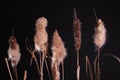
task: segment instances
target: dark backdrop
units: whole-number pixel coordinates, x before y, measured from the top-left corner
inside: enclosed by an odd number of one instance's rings
[[[47,30],[49,37],[49,50],[53,33],[55,29],[57,29],[61,37],[64,42],[65,46],[66,47],[68,56],[66,58],[64,62],[65,66],[65,80],[75,80],[76,78],[76,52],[74,47],[73,28],[73,8],[76,8],[78,18],[80,19],[82,28],[81,27],[82,35],[82,41],[80,53],[81,74],[81,80],[89,80],[85,72],[85,56],[88,55],[92,64],[94,59],[97,54],[93,41],[94,29],[95,21],[95,16],[93,12],[93,9],[95,9],[98,18],[101,18],[104,22],[105,26],[107,30],[107,41],[101,52],[101,80],[120,80],[120,63],[115,59],[111,57],[107,56],[103,56],[103,54],[107,53],[108,54],[112,54],[117,56],[120,57],[120,33],[119,29],[120,20],[119,22],[120,14],[119,10],[120,12],[119,4],[117,4],[111,1],[107,2],[99,2],[73,1],[63,1],[65,2],[59,1],[52,1],[44,2],[39,0],[27,1],[21,1],[13,0],[9,1],[6,1],[1,3],[1,9],[0,13],[1,13],[0,17],[1,23],[0,21],[1,26],[0,33],[1,38],[0,39],[0,80],[10,80],[10,79],[4,58],[7,57],[7,52],[9,45],[8,40],[9,38],[12,34],[12,27],[14,27],[14,33],[20,46],[21,52],[21,59],[18,65],[18,72],[19,80],[23,80],[23,76],[24,70],[27,70],[28,72],[27,80],[39,80],[39,79],[35,64],[34,61],[32,66],[31,67],[29,63],[31,56],[26,49],[25,40],[26,37],[29,37],[29,41],[34,49],[33,35],[34,37],[35,29],[35,23],[36,19],[43,16],[47,18],[48,22]],[[47,73],[45,68],[44,80],[49,80]]]

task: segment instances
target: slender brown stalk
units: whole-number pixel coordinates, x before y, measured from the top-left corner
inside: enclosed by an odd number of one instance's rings
[[[97,68],[96,70],[97,64],[97,60],[98,58],[97,55],[94,61],[94,70],[95,80],[97,80]]]
[[[90,80],[93,80],[92,67],[91,69],[90,61],[87,55],[86,58],[86,71],[88,75],[88,69],[90,73]]]
[[[77,80],[80,80],[80,64],[79,61],[80,63],[79,54],[79,50],[77,50]]]
[[[34,51],[29,50],[29,48],[26,49],[30,52],[28,53],[31,53],[32,56],[35,61],[36,65],[39,75],[40,75],[40,71],[37,59],[34,53]]]
[[[100,48],[98,48],[98,57],[97,55],[98,59],[97,65],[98,63],[97,68],[97,80],[100,80],[100,73],[101,75],[100,70]]]
[[[27,78],[27,71],[25,69],[24,74],[24,79],[22,80],[26,80]]]
[[[73,19],[73,27],[74,27],[74,40],[75,40],[75,47],[77,52],[77,80],[80,80],[80,75],[79,75],[80,74],[80,69],[79,68],[80,68],[80,59],[79,59],[79,51],[81,46],[81,23],[80,23],[80,20],[77,18],[77,14],[75,8],[74,8],[74,19]],[[79,75],[79,76],[78,76]]]
[[[5,60],[7,67],[11,80],[13,80],[13,79],[10,69],[9,64],[7,58],[5,58]]]
[[[46,59],[45,57],[45,64],[47,69],[48,75],[50,80],[52,80],[50,74],[50,72],[48,66]]]
[[[18,80],[18,75],[17,70],[17,66],[15,66],[14,65],[13,70],[16,80]]]
[[[64,80],[64,62],[62,62],[62,80]]]
[[[40,75],[41,78],[39,79],[43,80],[43,72],[44,60],[45,58],[44,53],[42,53],[41,58],[41,67],[40,65],[41,69],[40,67],[41,77]]]
[[[28,51],[32,56],[33,57],[30,59],[34,59],[34,60],[36,64],[37,69],[40,76],[40,71],[38,62],[36,57],[34,53],[34,49],[33,51],[29,42],[29,45],[27,45],[27,40],[25,40],[27,49]],[[32,62],[33,61],[30,61],[30,65]]]

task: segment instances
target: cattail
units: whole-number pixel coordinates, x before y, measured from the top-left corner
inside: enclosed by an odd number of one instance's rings
[[[60,76],[59,78],[60,75],[59,68],[60,62],[61,64],[64,60],[67,54],[66,49],[64,46],[64,44],[62,40],[57,31],[58,30],[56,30],[53,35],[52,43],[52,47],[51,47],[53,55],[52,60],[52,71],[54,80],[60,80]]]
[[[74,18],[73,22],[74,34],[75,46],[76,50],[80,50],[81,42],[81,23],[79,19],[78,20],[77,15],[75,9],[74,10]]]
[[[48,37],[45,27],[46,29],[47,23],[47,19],[44,17],[40,17],[36,22],[35,26],[36,24],[36,33],[34,37],[35,47],[36,50],[38,51],[42,51],[42,52],[46,50],[47,43],[48,39]]]
[[[16,39],[14,36],[11,36],[9,40],[9,44],[8,55],[9,59],[11,62],[12,67],[18,66],[17,65],[20,59],[21,54],[20,53],[20,49]]]
[[[74,14],[73,25],[74,31],[74,35],[75,45],[74,43],[77,53],[77,77],[76,75],[77,79],[78,80],[80,80],[80,66],[79,63],[80,65],[79,61],[80,63],[79,59],[80,61],[79,56],[79,52],[81,45],[81,23],[79,19],[77,18],[77,14],[75,8],[74,9]]]
[[[95,29],[94,42],[97,47],[100,48],[105,44],[106,40],[106,31],[103,21],[100,19],[98,19],[97,25]]]
[[[57,30],[54,32],[52,43],[52,49],[51,47],[53,54],[52,61],[55,62],[53,61],[57,61],[58,65],[59,63],[60,65],[61,61],[62,63],[67,54],[66,52],[66,48],[64,47],[64,43],[63,43],[61,38],[58,33]]]

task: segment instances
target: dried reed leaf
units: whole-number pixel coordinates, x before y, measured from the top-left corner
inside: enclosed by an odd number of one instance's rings
[[[120,58],[114,55],[110,54],[105,54],[103,55],[107,55],[112,57],[118,61],[120,64]]]

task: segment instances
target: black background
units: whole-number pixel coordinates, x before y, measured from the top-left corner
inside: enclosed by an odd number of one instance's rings
[[[108,54],[112,54],[117,56],[120,57],[120,32],[119,28],[120,20],[120,12],[119,4],[112,1],[107,2],[101,1],[92,2],[90,1],[60,1],[51,1],[44,2],[39,0],[27,1],[22,1],[12,0],[10,1],[6,1],[1,3],[0,20],[1,20],[0,25],[1,23],[0,36],[1,36],[0,41],[0,80],[10,80],[10,79],[4,58],[7,57],[7,52],[9,45],[8,40],[9,38],[12,34],[12,27],[14,27],[14,33],[20,46],[21,52],[21,59],[18,65],[18,72],[19,80],[23,80],[23,76],[24,70],[27,70],[28,72],[27,80],[39,80],[39,78],[36,67],[34,61],[32,66],[31,67],[29,63],[31,56],[26,49],[25,40],[26,37],[29,37],[29,41],[34,49],[33,35],[34,37],[35,29],[35,22],[38,18],[43,16],[47,18],[48,22],[47,30],[49,37],[49,48],[50,50],[51,38],[52,40],[52,35],[55,29],[57,29],[64,43],[67,50],[68,55],[65,60],[64,62],[65,70],[65,80],[76,80],[76,52],[74,47],[73,28],[73,8],[76,8],[78,18],[80,19],[82,28],[81,27],[82,35],[82,43],[80,53],[81,74],[81,80],[91,80],[86,76],[85,69],[85,56],[88,55],[92,64],[94,59],[97,54],[93,41],[94,29],[95,21],[95,16],[93,12],[93,9],[95,9],[98,18],[101,18],[104,22],[105,26],[107,30],[107,41],[101,52],[101,80],[120,80],[120,63],[115,59],[111,57],[107,56],[103,56],[103,54],[107,53]],[[45,73],[44,80],[49,80],[47,73],[45,68],[44,73]]]

